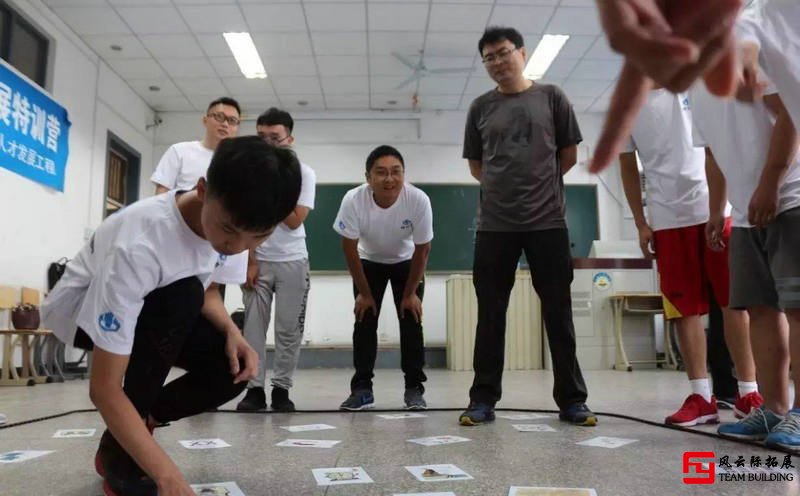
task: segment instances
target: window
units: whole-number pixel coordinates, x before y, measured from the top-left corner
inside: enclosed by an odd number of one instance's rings
[[[4,1],[0,0],[0,57],[5,60],[23,74],[40,86],[45,87],[47,68],[47,61],[49,41],[28,22],[8,6]]]

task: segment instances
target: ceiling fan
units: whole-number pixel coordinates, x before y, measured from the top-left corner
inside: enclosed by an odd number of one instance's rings
[[[419,61],[414,63],[406,57],[396,52],[391,52],[391,55],[408,68],[412,69],[412,73],[408,78],[394,88],[399,90],[412,83],[420,79],[429,75],[469,73],[473,71],[472,67],[450,68],[429,69],[424,62],[424,52],[420,51]]]

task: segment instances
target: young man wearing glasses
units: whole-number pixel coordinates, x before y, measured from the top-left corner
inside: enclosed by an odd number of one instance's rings
[[[190,190],[194,188],[199,178],[205,176],[213,154],[222,139],[237,136],[241,113],[239,105],[236,100],[228,97],[221,97],[211,102],[202,121],[206,131],[202,141],[190,141],[177,143],[171,146],[162,157],[151,177],[151,181],[156,185],[155,193],[159,194],[173,189],[184,190]]]
[[[473,273],[478,306],[478,320],[474,353],[474,381],[470,391],[470,405],[459,417],[460,424],[470,426],[494,420],[494,405],[500,400],[504,358],[506,313],[520,254],[524,252],[529,263],[534,287],[540,299],[553,364],[555,400],[560,410],[560,418],[578,425],[596,425],[597,419],[586,405],[587,391],[576,355],[576,342],[572,316],[570,287],[573,271],[565,213],[563,176],[577,161],[577,145],[582,138],[571,104],[559,87],[534,83],[523,76],[527,55],[522,36],[513,28],[489,27],[477,45],[488,74],[498,85],[472,102],[466,122],[463,155],[468,161],[472,176],[480,182],[481,196],[476,237]]]
[[[294,210],[276,228],[272,235],[255,249],[250,250],[246,283],[243,288],[243,299],[245,307],[244,336],[259,355],[259,373],[249,383],[247,393],[237,406],[239,411],[258,411],[266,408],[266,397],[264,389],[266,370],[266,335],[270,321],[272,301],[276,297],[275,322],[275,355],[272,380],[271,407],[276,412],[295,412],[295,405],[289,398],[288,391],[292,386],[292,376],[298,361],[303,336],[307,298],[310,285],[308,256],[303,222],[314,207],[316,177],[312,168],[300,162],[302,183],[300,196]],[[273,107],[259,116],[256,125],[257,133],[264,141],[278,148],[291,148],[294,142],[292,134],[294,121],[289,113]]]

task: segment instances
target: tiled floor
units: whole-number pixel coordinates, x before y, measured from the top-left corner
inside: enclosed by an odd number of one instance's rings
[[[246,495],[382,495],[450,491],[458,495],[507,495],[510,486],[530,486],[594,488],[599,496],[712,494],[717,495],[800,495],[800,485],[794,472],[792,481],[717,482],[712,485],[684,485],[681,460],[685,451],[714,451],[715,457],[746,458],[760,456],[763,464],[770,455],[782,464],[785,454],[699,434],[683,432],[604,415],[596,428],[573,427],[553,417],[518,422],[500,418],[493,424],[471,428],[457,426],[458,411],[465,405],[472,374],[430,369],[426,397],[432,409],[450,408],[454,411],[429,410],[424,418],[386,420],[373,412],[273,414],[208,413],[156,430],[156,437],[193,483],[236,481]],[[97,413],[78,413],[0,430],[0,453],[16,450],[54,450],[47,456],[17,464],[0,464],[0,495],[102,495],[99,477],[93,472],[92,459],[103,424]],[[668,371],[592,371],[585,373],[590,393],[589,404],[595,411],[627,415],[658,422],[678,407],[688,389],[683,373]],[[8,416],[8,424],[76,409],[90,408],[87,380],[0,390],[0,411]],[[304,410],[334,410],[347,394],[350,371],[341,369],[298,370],[291,398]],[[504,399],[497,407],[552,410],[552,376],[548,371],[507,372],[504,381]],[[315,484],[312,468],[361,466],[375,483],[321,487]],[[375,389],[377,408],[394,409],[402,405],[402,376],[398,370],[377,370]],[[474,479],[419,483],[404,467],[428,464],[455,464]],[[331,449],[274,446],[286,438],[341,440]],[[208,450],[187,450],[177,441],[220,437],[232,447]],[[408,439],[442,435],[462,436],[471,440],[455,444],[428,447],[409,443]],[[637,441],[615,449],[575,444],[599,436],[633,439]],[[97,428],[93,438],[52,439],[56,429]],[[282,426],[318,423],[330,424],[337,429],[289,434]],[[556,432],[517,432],[514,423],[544,423]],[[730,411],[724,411],[723,420],[733,419]],[[792,458],[792,464],[800,466],[800,457]],[[713,426],[699,430],[714,433]],[[234,402],[223,408],[235,408]]]

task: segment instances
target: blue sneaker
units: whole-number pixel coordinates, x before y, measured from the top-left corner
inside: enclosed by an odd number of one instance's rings
[[[354,391],[340,406],[340,410],[351,411],[356,411],[374,408],[374,396],[372,391],[366,390]]]
[[[559,416],[560,420],[571,422],[573,424],[581,426],[595,426],[597,423],[597,417],[588,407],[585,403],[575,403],[570,405],[565,409],[560,411]]]
[[[751,410],[750,414],[743,419],[735,423],[727,423],[720,426],[717,432],[722,436],[738,439],[751,440],[764,440],[783,419],[762,405],[758,408]]]
[[[777,447],[796,451],[800,449],[800,408],[796,408],[789,411],[783,420],[771,430],[765,441],[766,446]]]
[[[495,420],[495,416],[494,407],[484,403],[475,403],[471,402],[467,409],[459,416],[459,424],[463,426],[474,426]]]

